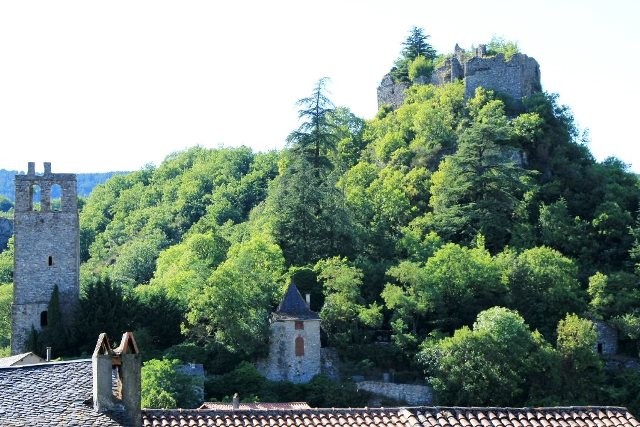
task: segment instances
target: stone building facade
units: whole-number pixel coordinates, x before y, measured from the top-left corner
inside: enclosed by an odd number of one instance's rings
[[[274,381],[289,381],[295,383],[306,383],[321,372],[320,318],[317,313],[311,311],[295,285],[291,283],[276,311],[272,313],[271,322],[271,335],[268,358],[257,363],[258,370],[268,379]]]
[[[14,295],[12,311],[12,326],[11,349],[13,355],[26,351],[26,342],[32,327],[39,330],[48,324],[48,306],[54,286],[58,286],[60,298],[60,306],[63,322],[69,323],[79,299],[79,221],[77,201],[77,186],[75,174],[51,173],[51,163],[44,163],[44,171],[42,175],[35,173],[35,163],[29,162],[27,174],[15,175],[14,236]],[[59,201],[51,198],[52,191],[62,193]]]
[[[429,81],[417,81],[418,84],[430,83],[436,85],[441,85],[462,80],[465,86],[465,98],[469,98],[474,95],[476,88],[483,87],[507,96],[517,102],[523,98],[541,90],[539,65],[535,59],[520,53],[514,54],[508,61],[502,53],[494,56],[487,56],[485,46],[481,45],[475,51],[473,57],[468,58],[465,51],[456,45],[454,49],[454,54],[445,60],[444,64],[434,70]],[[394,83],[391,74],[386,74],[378,88],[378,107],[387,104],[397,109],[404,102],[404,92],[409,86],[405,83]]]
[[[597,332],[597,339],[594,350],[600,355],[605,356],[612,356],[618,354],[618,332],[615,327],[601,320],[594,320],[593,322]]]

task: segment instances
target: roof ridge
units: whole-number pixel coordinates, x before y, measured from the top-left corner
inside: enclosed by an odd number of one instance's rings
[[[79,359],[69,360],[57,361],[43,362],[31,364],[23,365],[12,366],[0,367],[0,369],[26,369],[35,367],[50,366],[55,366],[74,363],[85,362],[93,362],[90,358],[86,359]]]

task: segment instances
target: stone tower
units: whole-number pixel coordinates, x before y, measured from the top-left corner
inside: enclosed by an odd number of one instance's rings
[[[317,313],[311,311],[295,285],[291,283],[277,310],[272,314],[271,323],[271,337],[268,358],[257,365],[258,369],[271,381],[289,381],[295,383],[307,383],[315,376],[321,373],[320,319]]]
[[[69,324],[79,298],[79,222],[77,202],[77,183],[75,174],[67,174],[51,173],[51,163],[44,163],[44,174],[36,175],[34,162],[29,162],[27,175],[15,175],[14,236],[14,295],[12,311],[11,353],[16,354],[24,352],[32,325],[38,331],[48,324],[48,306],[54,286],[58,286],[60,298],[60,306],[63,322]]]

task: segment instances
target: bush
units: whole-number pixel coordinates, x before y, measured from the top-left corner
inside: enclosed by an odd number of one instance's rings
[[[494,36],[491,40],[487,45],[487,55],[492,55],[503,54],[507,62],[516,54],[520,52],[519,48],[516,42],[508,41],[501,37]]]
[[[409,63],[408,70],[408,74],[409,78],[412,82],[416,82],[417,78],[423,78],[428,81],[434,69],[433,62],[421,55],[418,55],[414,60]]]

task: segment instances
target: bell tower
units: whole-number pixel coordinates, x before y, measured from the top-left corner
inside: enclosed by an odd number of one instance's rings
[[[58,286],[60,298],[60,307],[63,323],[69,325],[79,299],[79,219],[77,201],[77,180],[75,174],[51,173],[51,163],[44,162],[44,174],[35,174],[35,163],[29,161],[27,174],[15,175],[14,236],[14,294],[13,299],[11,349],[12,354],[18,354],[26,351],[26,342],[32,327],[39,331],[48,324],[48,305],[54,286]]]

